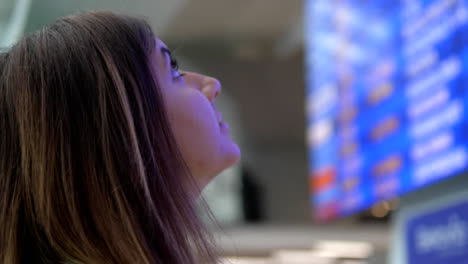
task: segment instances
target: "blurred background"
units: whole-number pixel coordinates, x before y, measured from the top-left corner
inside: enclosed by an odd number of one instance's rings
[[[24,33],[35,31],[61,16],[87,10],[110,10],[146,17],[156,33],[171,49],[181,63],[181,69],[213,75],[223,83],[223,93],[216,104],[231,127],[231,133],[242,149],[243,157],[239,165],[224,172],[207,187],[204,195],[220,226],[213,229],[226,263],[387,263],[393,245],[402,244],[405,238],[398,235],[399,225],[391,226],[392,217],[405,202],[397,197],[449,176],[459,175],[466,162],[464,152],[458,156],[457,167],[450,167],[452,163],[432,159],[433,164],[444,164],[424,169],[443,172],[414,186],[410,179],[414,173],[410,152],[414,154],[416,143],[402,144],[397,142],[421,142],[405,134],[403,139],[395,139],[391,131],[409,125],[411,131],[425,125],[409,122],[409,117],[389,119],[379,112],[400,113],[407,103],[402,101],[406,87],[421,86],[405,74],[405,70],[414,74],[430,70],[447,53],[435,42],[453,35],[448,33],[437,39],[450,25],[437,31],[422,43],[409,45],[429,33],[427,28],[443,23],[454,13],[458,24],[464,30],[466,19],[465,1],[428,1],[250,0],[31,0],[0,0],[0,47],[9,47]],[[434,152],[447,153],[437,148],[445,138],[432,139],[419,153]],[[403,73],[395,69],[409,62],[424,62],[410,69],[403,67]],[[371,138],[359,134],[367,126],[372,127]],[[374,159],[370,168],[358,164]],[[395,259],[392,263],[422,263]],[[375,105],[388,99],[382,110]],[[324,144],[331,138],[337,138],[331,145]],[[468,263],[464,262],[430,262],[435,263]],[[419,93],[436,93],[428,90]]]

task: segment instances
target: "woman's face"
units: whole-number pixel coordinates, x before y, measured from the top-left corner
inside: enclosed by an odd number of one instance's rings
[[[195,73],[178,71],[174,60],[164,43],[157,39],[152,61],[165,102],[175,138],[185,161],[202,189],[209,181],[222,171],[238,162],[240,158],[240,149],[230,138],[228,125],[223,122],[221,113],[215,108],[215,100],[221,91],[221,85],[219,81],[213,78]]]

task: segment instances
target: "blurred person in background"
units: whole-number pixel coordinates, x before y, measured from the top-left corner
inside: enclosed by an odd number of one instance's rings
[[[213,103],[221,90],[221,84],[216,79],[194,73],[179,71],[177,62],[163,42],[155,37],[149,25],[141,19],[109,12],[88,12],[61,18],[45,28],[23,38],[16,45],[0,54],[0,263],[169,263],[173,264],[214,263],[216,258],[210,237],[198,217],[195,204],[201,190],[216,175],[239,161],[240,152],[237,146],[230,138],[228,128]]]

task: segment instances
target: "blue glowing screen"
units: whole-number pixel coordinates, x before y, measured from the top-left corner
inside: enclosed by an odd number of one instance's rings
[[[379,201],[387,200],[458,174],[468,168],[468,93],[466,88],[468,65],[468,0],[334,0],[307,0],[306,5],[305,25],[307,78],[307,134],[310,156],[310,186],[316,215],[321,221],[346,216],[367,208]]]

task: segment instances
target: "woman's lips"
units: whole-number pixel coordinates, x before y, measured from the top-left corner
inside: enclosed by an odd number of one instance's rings
[[[220,130],[223,132],[229,132],[229,125],[221,121],[220,123],[219,121]]]
[[[216,112],[219,125],[220,129],[222,133],[228,133],[230,128],[229,129],[229,125],[224,122],[223,123],[222,113],[218,111]]]

